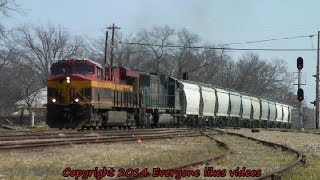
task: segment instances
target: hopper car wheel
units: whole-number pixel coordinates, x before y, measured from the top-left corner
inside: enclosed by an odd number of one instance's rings
[[[221,125],[223,128],[227,126],[227,119],[226,119],[223,117],[220,119]]]
[[[213,126],[213,120],[214,119],[210,118],[208,120],[208,126],[211,126],[209,127]]]
[[[197,122],[195,118],[194,117],[190,117],[191,123],[192,123],[192,127],[197,127]]]

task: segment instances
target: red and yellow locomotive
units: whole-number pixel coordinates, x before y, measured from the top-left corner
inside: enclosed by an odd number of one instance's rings
[[[105,67],[100,64],[90,60],[85,60],[71,59],[69,60],[63,60],[53,64],[51,68],[51,74],[48,80],[47,124],[51,127],[58,128],[84,128],[95,127],[120,126],[124,127],[133,126],[146,126],[163,122],[176,125],[178,117],[176,116],[180,110],[178,94],[179,92],[176,80],[167,76],[161,76],[144,73],[120,67]]]

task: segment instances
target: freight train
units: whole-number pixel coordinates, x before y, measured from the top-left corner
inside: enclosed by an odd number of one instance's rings
[[[290,127],[291,123],[291,111],[294,108],[288,105],[263,98],[254,97],[244,93],[233,90],[225,89],[206,84],[184,80],[179,80],[168,75],[148,73],[129,69],[121,67],[106,67],[94,61],[86,59],[72,59],[68,60],[62,60],[52,64],[51,70],[51,74],[48,80],[47,124],[53,128],[81,128],[134,127],[156,127],[161,126],[174,127],[189,126],[193,127],[204,126],[227,126],[250,127]]]

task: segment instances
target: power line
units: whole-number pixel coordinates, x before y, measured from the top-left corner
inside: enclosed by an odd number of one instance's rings
[[[188,46],[188,47],[176,45],[162,45],[147,43],[141,43],[131,42],[133,43],[118,42],[121,44],[139,45],[150,46],[164,47],[179,48],[183,48],[202,49],[211,49],[237,51],[237,50],[244,51],[315,51],[317,50],[313,48],[309,49],[292,49],[282,48],[278,49],[272,48],[233,48],[222,47],[204,46]],[[265,42],[274,41],[284,40],[288,40],[302,38],[310,38],[310,39],[316,35],[314,34],[310,34],[312,35],[304,35],[288,37],[279,38],[261,39],[263,40],[250,41],[239,43],[233,43],[219,44],[219,46],[231,45],[242,44],[248,44]]]
[[[229,45],[244,44],[250,44],[255,43],[266,42],[271,41],[286,40],[294,39],[303,38],[308,38],[308,37],[310,38],[316,35],[314,34],[310,35],[306,35],[296,36],[291,37],[277,38],[264,39],[262,40],[250,41],[239,43],[232,43],[220,44],[223,45]]]
[[[181,48],[200,49],[207,49],[220,50],[239,51],[315,51],[318,49],[307,49],[309,48],[301,49],[295,48],[291,49],[287,48],[278,48],[280,49],[274,48],[239,48],[221,47],[203,46],[189,46],[171,45],[164,45],[148,43],[138,43],[134,42],[128,43],[124,42],[120,42],[118,43],[125,44],[133,45],[152,46],[160,47],[175,48]]]

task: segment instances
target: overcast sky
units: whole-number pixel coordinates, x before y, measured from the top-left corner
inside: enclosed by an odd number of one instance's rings
[[[26,9],[26,14],[20,15],[15,15],[4,22],[9,26],[14,26],[20,24],[30,23],[35,24],[45,24],[49,22],[53,24],[59,24],[72,33],[90,37],[98,37],[102,35],[103,30],[114,22],[121,27],[121,32],[126,34],[135,33],[145,28],[168,25],[176,29],[186,28],[200,35],[203,40],[212,44],[223,43],[245,42],[273,38],[277,38],[316,34],[320,27],[320,1],[314,0],[305,1],[291,0],[174,0],[15,0]],[[262,59],[280,58],[286,60],[290,72],[296,72],[296,60],[300,55],[304,60],[304,70],[307,85],[303,87],[305,91],[305,97],[308,102],[314,100],[315,94],[315,80],[312,76],[316,70],[316,52],[266,52],[256,51]],[[292,40],[286,40],[261,43],[233,45],[230,47],[239,48],[317,48],[317,36],[312,38],[303,38]],[[229,52],[233,59],[237,59],[244,52]]]

